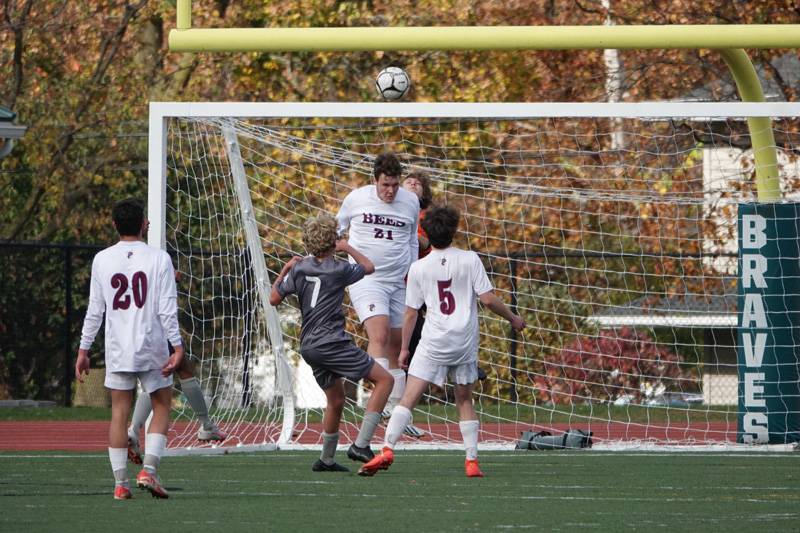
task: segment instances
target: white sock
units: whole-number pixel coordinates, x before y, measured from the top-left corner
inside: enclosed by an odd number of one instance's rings
[[[466,453],[466,459],[471,460],[477,459],[477,446],[478,440],[479,420],[465,420],[459,422],[459,425],[463,440]]]
[[[388,370],[394,379],[394,384],[388,400],[387,405],[395,406],[399,403],[405,390],[406,380],[406,375],[403,369],[392,369]]]
[[[127,474],[128,468],[128,448],[108,448],[108,458],[111,463],[111,469],[114,473],[114,477],[117,481],[118,484],[121,480],[117,477],[120,470],[124,470],[126,472],[125,477],[125,481],[129,480]]]
[[[397,405],[393,411],[385,432],[385,446],[393,449],[403,432],[404,428],[408,425],[412,418],[412,414],[410,410],[401,405]]]
[[[155,473],[157,469],[162,455],[167,443],[167,439],[166,435],[154,433],[147,433],[145,440],[145,447],[144,468],[151,473]]]

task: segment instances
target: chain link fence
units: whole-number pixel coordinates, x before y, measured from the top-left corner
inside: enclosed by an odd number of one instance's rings
[[[55,401],[60,405],[71,406],[75,397],[73,387],[74,362],[78,347],[82,322],[87,306],[92,258],[103,246],[95,245],[0,242],[0,352],[0,399],[30,399]],[[90,391],[85,389],[78,402],[103,404],[102,397],[95,399],[86,396]],[[95,353],[92,362],[94,368],[102,367],[102,361]],[[103,346],[102,330],[95,346]],[[101,382],[98,394],[105,395]]]

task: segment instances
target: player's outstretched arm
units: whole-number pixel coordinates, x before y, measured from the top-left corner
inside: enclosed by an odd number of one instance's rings
[[[416,323],[418,314],[418,310],[412,307],[406,306],[406,310],[403,319],[401,343],[401,348],[398,360],[398,363],[401,368],[406,369],[408,365],[407,363],[409,356],[409,348],[410,342]]]
[[[493,291],[488,291],[478,296],[483,305],[487,307],[495,313],[509,321],[511,325],[515,330],[520,331],[528,325],[525,322],[520,316],[515,314],[497,297]]]
[[[293,266],[302,260],[302,257],[295,256],[285,264],[282,270],[272,285],[269,301],[272,306],[277,306],[283,301],[283,297],[278,290],[278,286],[282,283],[284,279]]]
[[[344,252],[348,254],[360,265],[364,268],[366,275],[372,274],[375,270],[374,265],[370,259],[350,245],[346,239],[340,239],[336,241],[336,250]]]

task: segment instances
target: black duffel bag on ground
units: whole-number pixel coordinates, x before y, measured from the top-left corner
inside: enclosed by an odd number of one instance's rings
[[[541,431],[537,432],[527,431],[522,433],[519,440],[516,445],[515,449],[520,450],[557,450],[574,449],[591,448],[593,442],[591,438],[593,433],[591,431],[587,432],[579,429],[569,429],[561,435],[554,435],[547,431]]]

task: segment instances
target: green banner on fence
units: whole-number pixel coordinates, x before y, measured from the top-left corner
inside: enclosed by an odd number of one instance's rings
[[[739,272],[738,295],[738,401],[739,407],[737,441],[747,443],[765,443],[776,444],[800,441],[800,204],[744,203],[739,205],[738,218],[739,251],[738,264]]]

